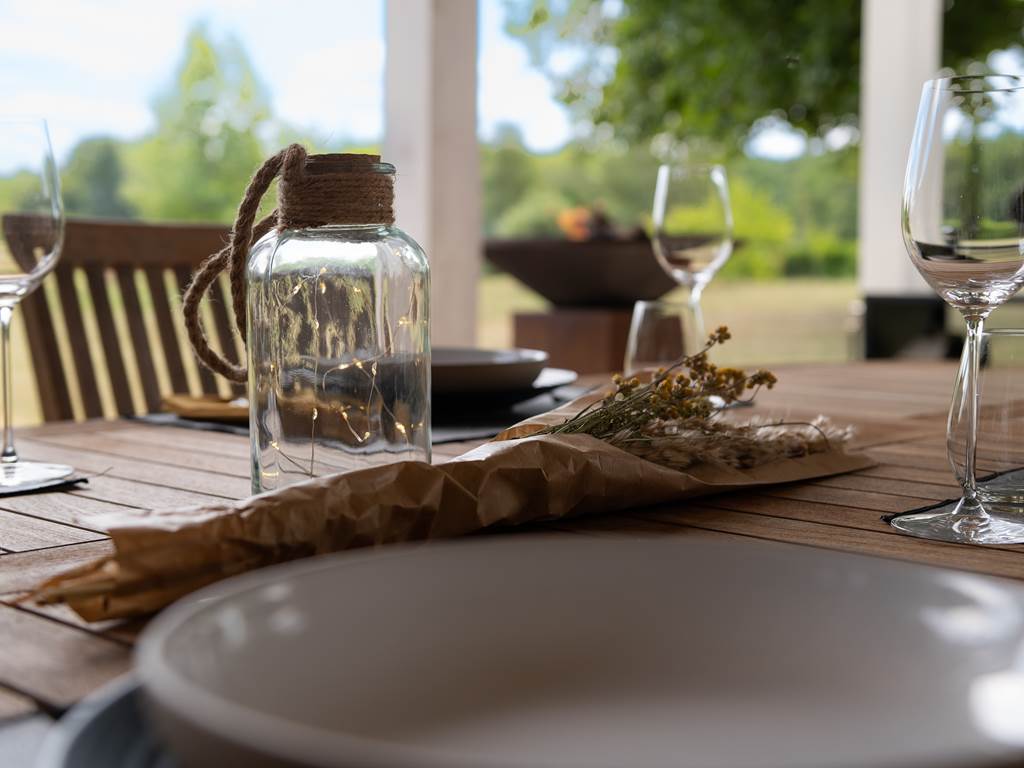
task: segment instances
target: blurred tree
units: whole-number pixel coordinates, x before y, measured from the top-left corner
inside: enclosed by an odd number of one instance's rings
[[[847,276],[854,274],[855,264],[857,147],[850,146],[832,152],[809,153],[788,162],[741,156],[730,164],[730,182],[738,235],[745,242],[723,271],[721,278],[776,278],[785,274]],[[600,210],[608,214],[614,226],[625,235],[635,226],[649,227],[652,188],[658,161],[642,147],[626,148],[615,141],[596,145],[573,143],[554,153],[531,155],[526,148],[505,146],[505,151],[522,155],[517,162],[528,168],[529,184],[505,210],[493,209],[494,220],[488,224],[487,235],[502,237],[565,236],[558,226],[558,216],[575,207]],[[491,172],[484,177],[487,189],[499,181]],[[484,157],[492,156],[497,147],[483,147]],[[1012,190],[998,189],[991,194],[1010,195]]]
[[[119,218],[127,218],[134,215],[134,209],[121,195],[121,185],[124,175],[119,153],[121,146],[116,140],[108,137],[98,137],[84,140],[76,145],[61,174],[65,208],[68,214],[74,215]]]
[[[201,25],[190,30],[183,59],[176,72],[172,85],[155,103],[157,122],[155,134],[127,148],[125,195],[145,218],[191,221],[230,221],[249,178],[265,157],[259,135],[272,127],[267,97],[243,49],[233,39],[217,46]]]
[[[494,142],[481,146],[482,162],[484,223],[485,233],[494,233],[501,215],[518,203],[535,179],[530,157],[524,149],[521,133],[515,125],[504,124],[498,127]]]
[[[621,4],[592,0],[508,0],[510,32],[523,36],[537,65],[544,66],[559,82],[561,99],[593,122],[611,124],[620,135],[633,139],[661,134],[711,137],[735,153],[758,121],[772,115],[810,133],[823,133],[838,125],[855,125],[858,105],[861,4],[858,0],[685,0],[622,0]],[[1024,18],[1024,0],[986,0],[983,11],[970,0],[948,0],[943,45],[943,63],[965,72],[970,63],[983,61],[992,50],[1020,44]],[[557,48],[563,55],[551,56]]]
[[[508,238],[546,236],[561,237],[562,234],[558,226],[558,216],[562,211],[571,206],[571,201],[558,190],[547,186],[537,186],[502,213],[495,225],[494,235]]]
[[[17,171],[6,177],[0,178],[0,211],[19,211],[32,210],[33,201],[37,199],[40,191],[40,176],[24,171]]]

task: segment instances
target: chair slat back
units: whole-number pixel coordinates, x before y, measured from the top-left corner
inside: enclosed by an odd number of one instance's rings
[[[206,394],[218,394],[218,389],[217,380],[212,372],[204,366],[200,365],[198,371],[202,391]],[[190,273],[188,269],[183,267],[178,267],[173,270],[173,277],[178,289],[178,294],[183,295],[189,284],[190,278]]]
[[[135,411],[125,362],[116,328],[108,294],[104,268],[91,266],[84,269],[100,335],[100,340],[118,414],[129,414]]]
[[[135,270],[127,265],[115,268],[116,276],[124,307],[130,341],[136,357],[146,411],[158,411],[161,404],[161,395],[153,355],[142,316],[142,311],[135,279]],[[181,391],[187,391],[187,383],[182,375],[182,384]]]
[[[95,369],[92,363],[82,310],[74,283],[74,269],[70,264],[61,262],[54,271],[67,334],[78,382],[79,390],[86,418],[102,418],[103,412]],[[67,376],[63,376],[62,381],[67,386]]]
[[[146,411],[159,410],[163,393],[219,394],[221,383],[197,361],[186,343],[180,318],[180,296],[197,264],[226,243],[229,228],[217,225],[182,225],[73,219],[67,220],[61,260],[55,271],[55,291],[37,290],[21,303],[44,420],[133,415],[139,400]],[[231,310],[222,283],[209,303],[214,322],[210,332],[229,360],[239,360]],[[30,240],[24,233],[31,225],[31,216],[6,215],[0,223],[14,259],[24,267],[34,264]]]
[[[171,306],[167,297],[167,289],[162,270],[145,270],[144,275],[151,299],[164,359],[174,392],[189,392],[189,386],[173,319]],[[143,321],[140,314],[139,322]]]

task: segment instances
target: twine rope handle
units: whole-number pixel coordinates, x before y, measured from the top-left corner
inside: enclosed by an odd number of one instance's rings
[[[245,267],[251,246],[277,224],[278,215],[277,210],[253,225],[259,206],[270,185],[286,165],[291,169],[302,166],[307,155],[302,145],[294,144],[267,159],[256,172],[247,187],[237,213],[228,244],[221,250],[208,258],[200,265],[183,297],[183,311],[188,338],[195,352],[202,363],[215,372],[234,382],[245,383],[248,377],[247,366],[234,364],[211,347],[202,325],[199,309],[201,300],[223,271],[228,270],[235,324],[244,343],[247,339],[246,318]]]
[[[237,213],[228,244],[201,264],[183,297],[183,311],[188,338],[200,361],[212,370],[235,382],[247,382],[248,374],[246,365],[236,365],[211,348],[200,319],[199,303],[223,271],[228,270],[235,323],[243,342],[247,341],[246,316],[246,267],[250,250],[254,244],[275,226],[280,230],[323,226],[329,224],[372,224],[391,225],[394,221],[393,166],[381,163],[378,155],[350,154],[308,155],[302,145],[292,144],[266,160],[250,180]],[[279,175],[278,204],[274,212],[257,223],[256,218],[262,198]]]

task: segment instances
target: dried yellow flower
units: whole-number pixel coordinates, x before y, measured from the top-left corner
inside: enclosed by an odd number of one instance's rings
[[[615,390],[602,400],[562,423],[544,430],[547,434],[584,433],[605,440],[626,450],[666,465],[681,469],[699,460],[718,461],[737,466],[752,466],[767,460],[828,449],[831,440],[841,442],[849,436],[824,424],[767,424],[736,426],[715,419],[721,407],[738,402],[751,400],[760,387],[772,388],[777,382],[776,376],[765,369],[749,374],[736,367],[718,367],[709,361],[708,351],[732,338],[728,328],[722,325],[713,332],[702,349],[666,368],[659,369],[648,383],[642,385],[636,376],[626,380],[621,374],[611,378]]]

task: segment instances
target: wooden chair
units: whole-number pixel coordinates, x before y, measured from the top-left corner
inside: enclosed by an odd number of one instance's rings
[[[178,317],[180,298],[196,265],[227,242],[228,227],[212,225],[182,225],[71,219],[66,222],[63,254],[51,280],[56,283],[56,298],[45,284],[24,300],[20,309],[26,330],[44,420],[50,421],[75,418],[75,399],[86,419],[114,415],[104,412],[101,391],[110,392],[117,416],[136,414],[131,382],[140,393],[146,411],[159,411],[162,396],[168,392],[199,394],[189,384],[190,375],[203,394],[218,394],[218,380],[195,360]],[[32,266],[31,216],[6,215],[0,224],[14,260],[24,268]],[[231,360],[239,360],[229,302],[222,283],[221,293],[209,304],[215,341]],[[91,349],[84,318],[91,314],[99,333],[99,349]],[[123,317],[132,354],[124,354],[115,315]],[[151,343],[144,313],[153,318],[159,345]],[[62,325],[66,335],[65,354],[61,354],[58,329]],[[104,377],[93,360],[104,363]]]

